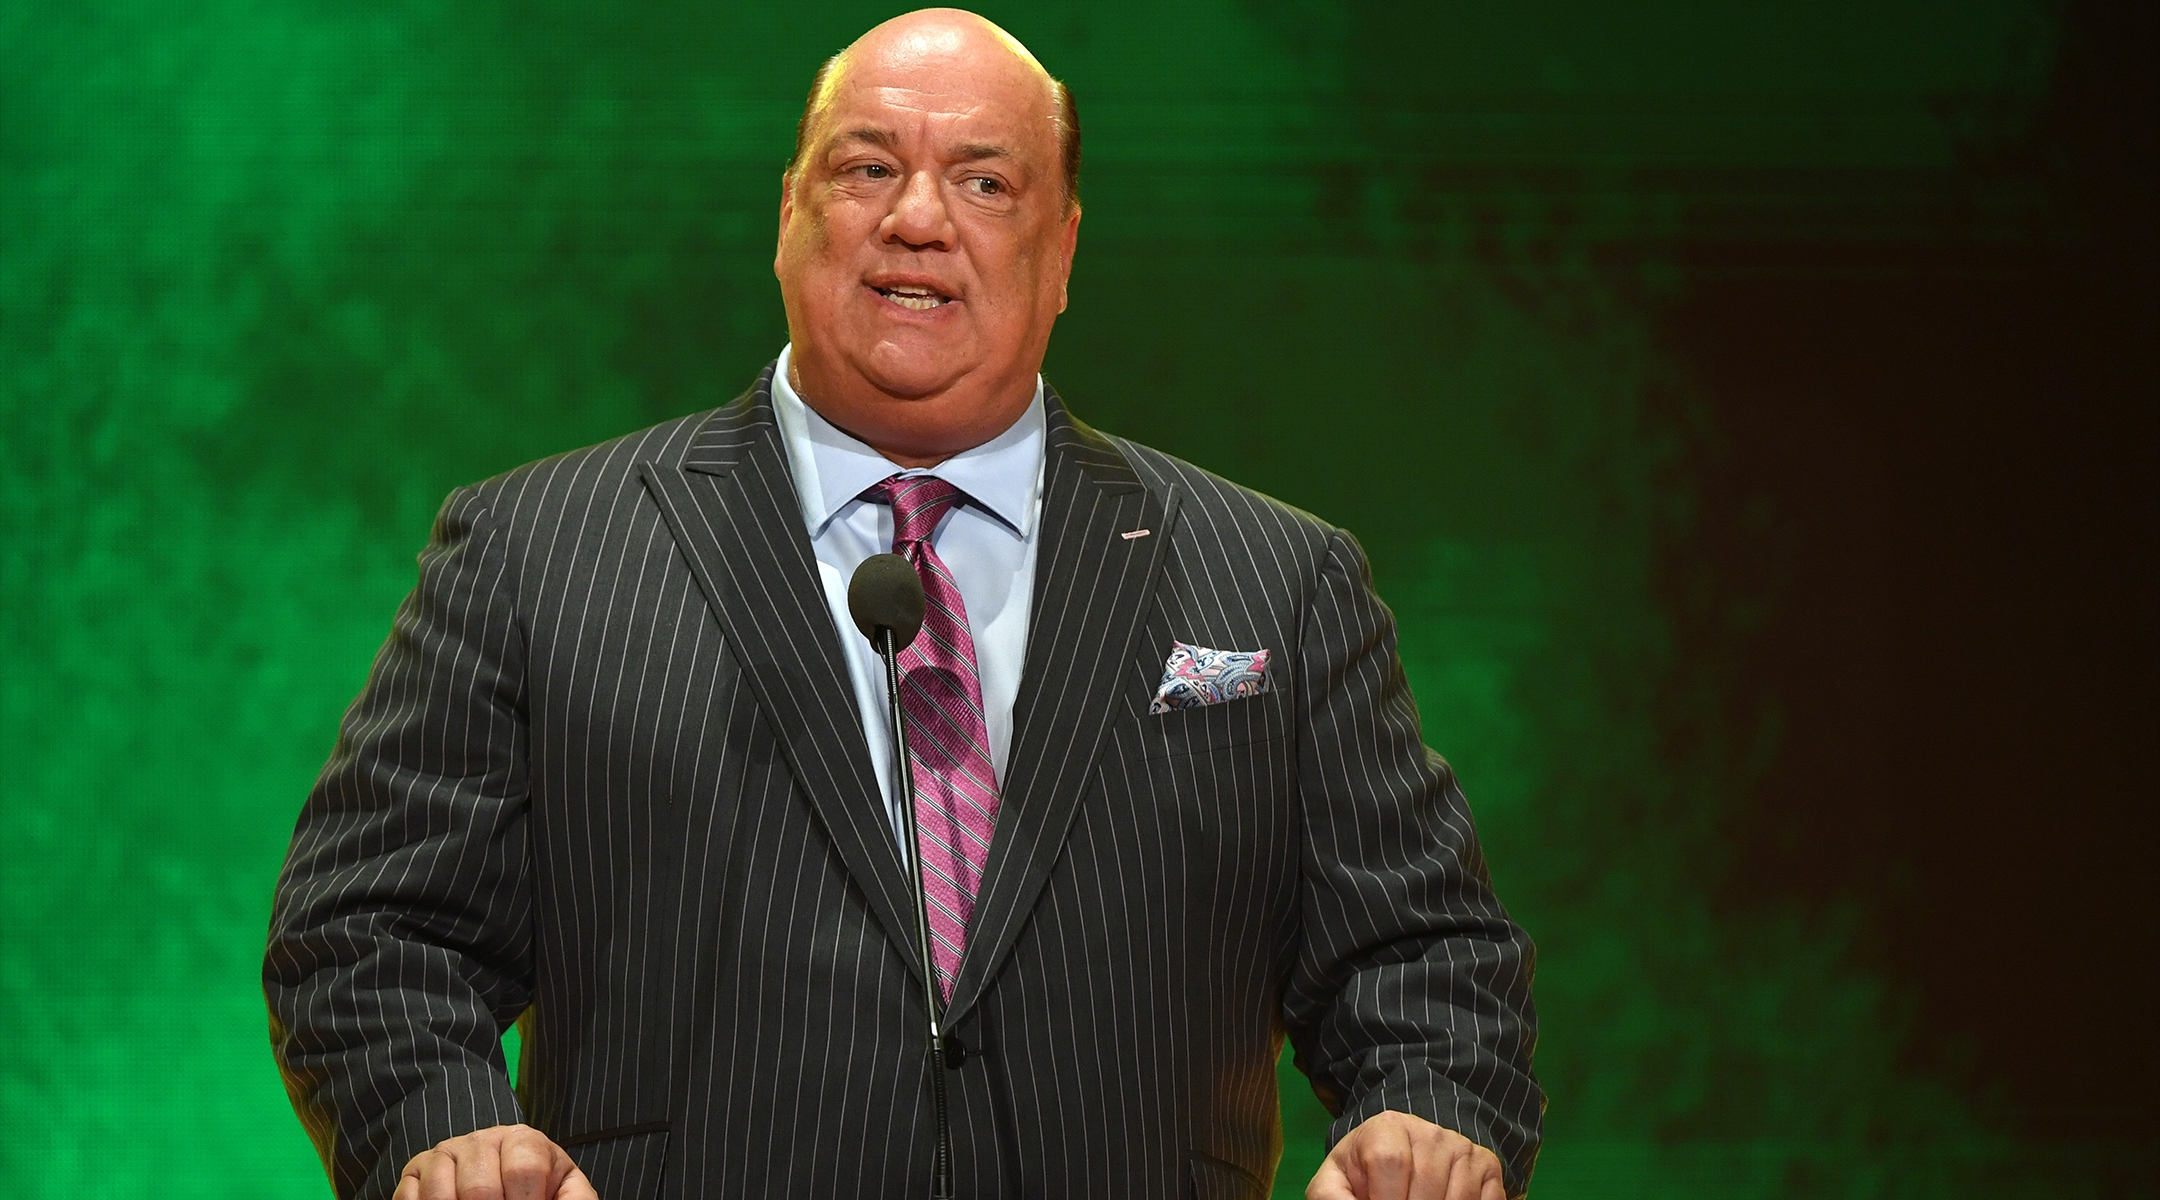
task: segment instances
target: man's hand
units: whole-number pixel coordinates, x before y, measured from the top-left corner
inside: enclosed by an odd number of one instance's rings
[[[1306,1191],[1307,1200],[1506,1200],[1501,1164],[1491,1151],[1446,1128],[1405,1113],[1387,1111],[1363,1121],[1333,1148]]]
[[[599,1200],[595,1190],[567,1153],[538,1131],[523,1125],[492,1127],[447,1140],[413,1158],[406,1166],[392,1200]]]

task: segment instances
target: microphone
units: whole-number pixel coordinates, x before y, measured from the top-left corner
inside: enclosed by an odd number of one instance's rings
[[[898,554],[884,553],[867,557],[854,573],[848,589],[848,609],[860,632],[875,644],[879,643],[879,629],[891,630],[894,640],[893,653],[906,648],[917,636],[925,616],[926,600],[924,589],[914,567]]]
[[[952,1143],[945,1071],[950,1060],[941,1024],[943,1004],[938,991],[928,923],[928,905],[917,824],[916,791],[908,749],[897,656],[919,634],[926,610],[925,592],[915,568],[900,555],[885,553],[867,557],[852,576],[847,594],[850,614],[861,633],[874,644],[885,666],[890,738],[894,764],[894,781],[900,792],[907,860],[912,864],[916,923],[924,988],[937,1142],[934,1162],[932,1200],[954,1200]]]

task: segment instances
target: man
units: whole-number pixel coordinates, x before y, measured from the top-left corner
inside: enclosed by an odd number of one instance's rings
[[[1069,98],[1015,40],[977,16],[931,9],[878,26],[819,73],[782,186],[777,266],[792,343],[735,403],[461,489],[447,501],[420,575],[298,826],[278,895],[265,971],[274,1044],[294,1100],[343,1195],[451,1198],[925,1195],[932,1143],[923,981],[876,658],[845,612],[846,580],[867,555],[892,548],[917,566],[931,601],[923,632],[902,660],[939,994],[963,1055],[946,1069],[961,1197],[1264,1197],[1281,1148],[1273,1065],[1283,1034],[1339,1120],[1312,1198],[1496,1200],[1526,1185],[1544,1102],[1531,1073],[1530,945],[1490,893],[1465,804],[1446,765],[1422,746],[1386,614],[1346,533],[1073,418],[1037,375],[1077,245],[1078,126]],[[510,1091],[498,1037],[513,1018],[525,1034],[519,1093]]]

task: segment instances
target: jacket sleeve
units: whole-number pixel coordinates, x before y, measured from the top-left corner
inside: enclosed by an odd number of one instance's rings
[[[1524,1191],[1540,1142],[1544,1096],[1530,1068],[1536,1028],[1531,996],[1534,948],[1492,891],[1466,801],[1448,764],[1422,744],[1418,717],[1397,653],[1394,620],[1371,586],[1367,563],[1354,541],[1339,531],[1332,536],[1314,588],[1300,649],[1300,766],[1305,830],[1301,939],[1284,1000],[1284,1016],[1299,1065],[1336,1118],[1330,1144],[1379,1111],[1398,1110],[1436,1122],[1493,1150],[1503,1164],[1511,1197]]]
[[[421,563],[420,582],[401,607],[364,689],[344,717],[335,749],[299,817],[275,897],[264,970],[272,1045],[293,1104],[313,1139],[339,1196],[389,1197],[406,1160],[446,1137],[523,1118],[508,1079],[499,1036],[530,1000],[531,970],[526,835],[528,776],[522,650],[505,529],[492,520],[482,494],[466,488],[447,499]]]

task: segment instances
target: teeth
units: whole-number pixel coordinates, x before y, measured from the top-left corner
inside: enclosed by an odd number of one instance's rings
[[[908,286],[880,289],[881,293],[897,304],[914,311],[925,311],[939,306],[947,302],[945,298],[925,288]]]

